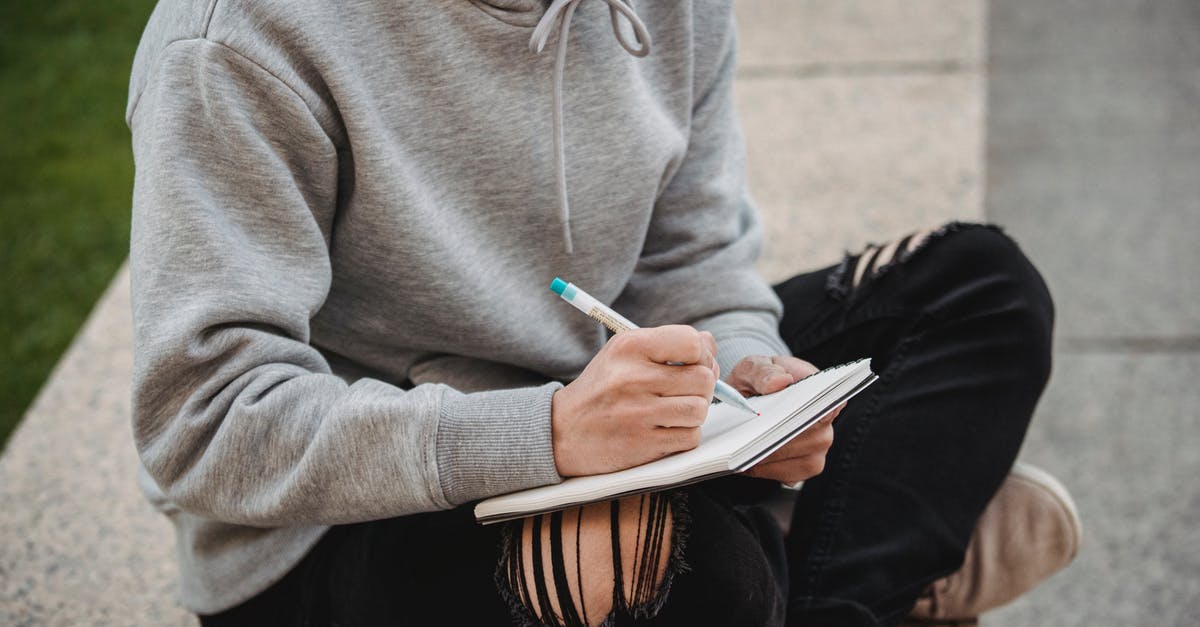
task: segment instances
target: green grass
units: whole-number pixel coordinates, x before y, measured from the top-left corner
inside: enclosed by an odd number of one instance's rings
[[[153,0],[61,0],[51,3],[5,1],[0,4],[0,163],[0,399],[0,441],[2,445],[127,254],[133,168],[129,136],[123,120],[129,72],[137,41],[154,4]]]

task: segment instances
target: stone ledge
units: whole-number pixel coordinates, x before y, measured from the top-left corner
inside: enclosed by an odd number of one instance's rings
[[[0,625],[67,625],[122,624],[165,625],[194,624],[194,619],[173,602],[175,573],[170,526],[142,498],[135,480],[137,464],[129,426],[132,352],[128,272],[120,270],[9,441],[0,464],[0,536]]]
[[[949,61],[966,66],[979,66],[984,60],[986,4],[980,0],[738,0],[734,5],[741,32],[739,52],[742,67],[800,67],[829,66],[836,68],[865,64],[896,65]]]
[[[983,141],[982,78],[977,74],[940,76],[828,77],[812,79],[761,79],[737,82],[735,90],[747,140],[748,179],[763,218],[766,236],[760,271],[772,281],[781,280],[797,272],[838,262],[844,251],[860,249],[867,241],[885,241],[916,229],[956,219],[982,221]]]

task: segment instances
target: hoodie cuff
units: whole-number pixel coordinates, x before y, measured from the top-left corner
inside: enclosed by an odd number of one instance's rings
[[[562,481],[554,461],[551,426],[552,396],[563,384],[549,383],[538,387],[463,394],[451,391],[443,398],[436,442],[437,463],[441,488],[447,501],[455,506],[474,500]]]
[[[695,324],[696,328],[711,332],[716,340],[718,350],[716,358],[720,368],[721,377],[725,380],[736,364],[746,357],[754,355],[772,356],[792,354],[779,334],[776,317],[766,312],[730,312],[703,320]]]

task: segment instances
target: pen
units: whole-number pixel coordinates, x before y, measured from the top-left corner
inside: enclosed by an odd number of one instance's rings
[[[573,284],[556,277],[551,284],[550,289],[573,306],[599,322],[615,334],[634,329],[639,327],[587,293]],[[718,380],[715,387],[714,396],[723,402],[756,415],[760,415],[737,390],[724,381]]]

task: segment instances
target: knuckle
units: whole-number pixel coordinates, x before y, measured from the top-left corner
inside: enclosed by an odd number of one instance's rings
[[[762,356],[752,355],[743,358],[738,364],[745,372],[753,374],[762,368],[764,364],[764,359]]]
[[[677,397],[670,400],[669,411],[673,418],[688,419],[694,414],[694,406],[690,401],[690,397]]]
[[[688,340],[690,328],[684,325],[674,324],[658,327],[658,330],[664,339],[673,343],[684,342]]]
[[[759,357],[748,357],[743,362],[745,365],[744,371],[745,375],[749,378],[755,379],[763,377],[768,364],[764,364]]]
[[[605,349],[612,353],[619,355],[624,354],[630,350],[635,333],[631,331],[614,335],[610,337],[605,345]]]
[[[652,334],[648,333],[646,329],[635,329],[614,335],[612,339],[618,341],[618,345],[624,352],[631,353],[641,353],[645,351],[653,341]]]
[[[689,383],[696,392],[706,395],[711,393],[717,381],[716,374],[712,368],[701,365],[691,367],[690,379]]]
[[[698,360],[705,354],[705,343],[701,332],[690,326],[684,325],[672,325],[672,339],[677,342],[678,346],[681,351],[687,351],[686,357],[688,362],[693,362]]]
[[[690,339],[698,338],[701,333],[692,326],[681,324],[668,325],[673,331],[679,333],[681,338]]]
[[[699,360],[707,354],[711,352],[709,348],[709,344],[704,334],[694,329],[691,329],[693,335],[691,340],[693,344],[693,350],[697,360]]]
[[[686,417],[691,418],[698,423],[703,421],[707,413],[710,402],[702,397],[688,397],[685,405],[686,411],[685,413]]]

